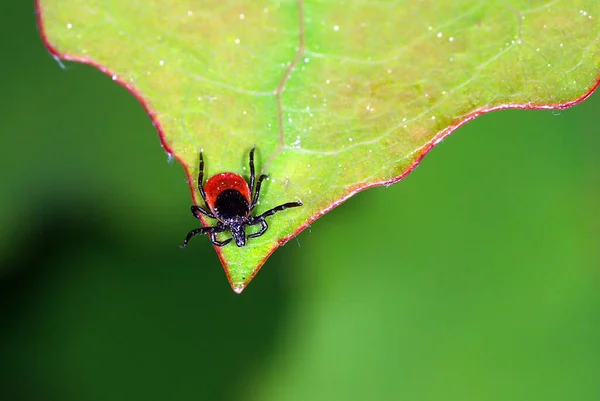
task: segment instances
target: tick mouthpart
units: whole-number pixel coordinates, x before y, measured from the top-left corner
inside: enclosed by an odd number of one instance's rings
[[[238,247],[242,247],[246,245],[247,241],[244,224],[242,221],[242,223],[238,225],[239,224],[230,225],[229,227],[233,238],[235,242]]]

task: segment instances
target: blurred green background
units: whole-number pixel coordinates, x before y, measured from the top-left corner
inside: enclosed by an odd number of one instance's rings
[[[0,25],[2,139],[0,217],[0,401],[17,400],[371,400],[600,400],[600,229],[600,94],[568,111],[503,111],[477,118],[439,145],[407,179],[391,187],[372,189],[355,196],[277,251],[240,297],[231,290],[209,241],[200,238],[183,251],[178,246],[187,232],[198,225],[189,213],[190,195],[181,165],[168,161],[151,122],[133,96],[92,67],[70,63],[64,71],[43,47],[37,31],[32,3],[14,0],[4,3]]]

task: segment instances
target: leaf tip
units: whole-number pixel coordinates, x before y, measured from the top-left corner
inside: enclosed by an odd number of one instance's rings
[[[239,293],[240,295],[245,288],[245,285],[241,284],[241,285],[232,284],[231,286],[234,292],[239,295]]]

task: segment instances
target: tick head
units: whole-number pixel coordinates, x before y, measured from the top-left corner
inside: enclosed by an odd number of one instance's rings
[[[238,224],[231,224],[230,227],[229,227],[233,238],[235,242],[238,247],[242,247],[246,245],[247,241],[245,230],[245,226],[244,222],[242,222]]]

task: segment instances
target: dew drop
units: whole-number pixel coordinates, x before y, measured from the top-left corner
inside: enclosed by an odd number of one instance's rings
[[[333,28],[334,31],[339,31],[339,26],[337,25],[336,24]]]

